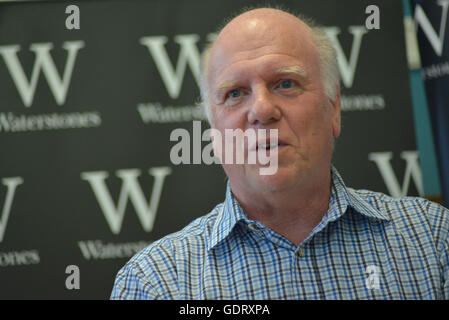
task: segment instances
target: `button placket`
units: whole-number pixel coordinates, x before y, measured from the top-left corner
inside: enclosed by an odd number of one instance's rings
[[[263,226],[258,225],[257,223],[253,222],[248,224],[248,229],[255,234],[261,237],[266,237],[266,234],[264,229]]]
[[[255,231],[259,230],[259,228],[255,223],[251,223],[247,226],[252,230]]]
[[[304,247],[303,249],[302,247],[298,249],[296,253],[296,256],[300,258],[306,257],[305,256],[305,252]]]

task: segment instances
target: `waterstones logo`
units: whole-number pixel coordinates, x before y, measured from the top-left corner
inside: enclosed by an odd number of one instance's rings
[[[62,46],[67,52],[67,57],[62,78],[58,72],[53,59],[50,53],[54,46],[52,43],[34,43],[30,45],[30,51],[35,52],[35,59],[30,79],[28,80],[18,56],[19,51],[21,50],[20,45],[6,45],[0,46],[0,53],[5,63],[22,101],[25,107],[30,107],[33,103],[34,96],[41,71],[44,75],[57,104],[61,107],[65,102],[78,52],[86,44],[82,41],[65,41]]]
[[[39,252],[36,250],[23,250],[19,251],[5,252],[0,252],[0,267],[6,267],[23,266],[39,264],[40,260]]]
[[[422,68],[422,74],[425,80],[437,79],[449,75],[449,63],[443,54],[445,50],[445,38],[447,38],[447,20],[449,5],[449,0],[439,0],[430,5],[435,6],[437,5],[441,7],[441,12],[440,25],[434,28],[431,22],[420,4],[416,4],[415,8],[414,21],[415,32],[418,33],[419,29],[421,29],[424,36],[424,45],[430,44],[430,46],[439,58],[435,60],[441,60],[442,57],[444,61],[439,61],[435,64],[427,65]],[[439,12],[436,9],[435,12]]]
[[[85,241],[79,241],[78,244],[80,249],[83,256],[86,260],[104,260],[108,259],[129,258],[140,251],[151,243],[147,241],[132,242],[128,243],[104,243],[100,240],[89,240]]]
[[[140,38],[139,43],[147,48],[152,60],[158,71],[163,84],[169,97],[173,100],[177,100],[181,92],[186,72],[189,70],[199,88],[200,66],[201,55],[197,45],[200,40],[200,36],[196,34],[184,34],[182,35],[176,35],[172,40],[177,44],[179,48],[176,65],[172,64],[171,60],[165,46],[170,39],[166,36],[148,36]],[[193,120],[205,120],[206,116],[202,108],[194,104],[181,106],[162,105],[158,102],[150,103],[138,103],[137,110],[144,124],[153,123],[170,123],[189,122]],[[208,41],[212,41],[216,36],[213,32],[207,35]]]
[[[152,36],[142,37],[140,40],[140,44],[146,46],[155,64],[168,93],[171,99],[176,99],[179,97],[187,68],[188,66],[198,85],[199,82],[200,66],[200,52],[197,46],[200,36],[196,34],[186,34],[182,35],[176,35],[173,41],[179,45],[179,52],[176,67],[173,66],[167,53],[165,45],[168,41],[168,37],[164,36]],[[211,41],[216,35],[212,33],[206,37]]]
[[[339,39],[339,36],[342,32],[341,28],[336,26],[324,27],[324,31],[330,39],[336,51],[338,67],[342,83],[346,88],[351,89],[356,81],[356,77],[361,48],[364,36],[369,32],[366,26],[358,25],[348,26],[348,31],[352,36],[352,41],[351,48],[349,53],[345,53]],[[380,93],[364,93],[355,95],[351,94],[341,95],[341,109],[343,112],[348,111],[372,111],[381,110],[386,107],[386,103],[384,95]],[[377,26],[371,25],[372,29],[379,29],[378,19],[379,9],[375,6],[369,6],[366,10],[373,10],[373,15],[377,17]],[[368,21],[371,16],[366,20]]]
[[[6,186],[7,189],[5,198],[0,198],[3,203],[0,217],[0,243],[3,241],[14,198],[17,187],[25,182],[22,177],[9,177],[1,179],[2,185]],[[40,260],[39,252],[33,249],[31,250],[16,250],[8,252],[0,252],[0,267],[6,267],[23,266],[39,264]]]
[[[141,225],[146,232],[150,232],[152,230],[163,187],[165,179],[173,171],[168,167],[154,167],[149,170],[149,174],[153,176],[154,180],[150,201],[149,204],[145,198],[145,195],[137,179],[140,175],[141,171],[137,169],[124,169],[116,171],[116,176],[122,180],[122,185],[117,206],[115,205],[107,186],[105,182],[109,175],[106,171],[85,172],[81,173],[81,178],[89,183],[104,215],[112,233],[119,234],[120,232],[128,200],[133,204]]]
[[[202,107],[198,105],[178,106],[179,107],[171,106],[163,106],[159,103],[138,103],[137,109],[142,120],[145,124],[152,123],[172,123],[189,122],[197,120],[206,120],[207,118]]]
[[[449,6],[449,0],[439,0],[435,1],[441,8],[441,19],[438,33],[436,32],[421,5],[417,4],[415,7],[415,30],[417,31],[419,26],[421,27],[427,39],[431,45],[436,55],[440,57],[442,56],[445,42],[444,43],[445,33],[447,30],[446,25]]]
[[[399,155],[406,163],[405,173],[404,173],[402,185],[400,183],[390,162],[393,157],[393,152],[373,152],[368,154],[368,159],[376,164],[383,180],[391,196],[396,197],[403,197],[407,195],[411,181],[413,180],[420,196],[424,196],[424,188],[421,169],[419,162],[419,156],[418,151],[404,151]]]
[[[0,219],[0,244],[2,241],[5,233],[6,227],[10,213],[16,189],[19,185],[23,183],[23,178],[19,177],[11,177],[7,178],[4,178],[1,180],[3,185],[7,187],[6,197],[4,201]]]
[[[347,29],[353,36],[353,40],[350,54],[348,59],[345,54],[338,39],[338,35],[342,32],[339,27],[327,27],[323,28],[326,33],[330,39],[336,50],[337,54],[338,65],[342,81],[346,88],[351,88],[353,84],[361,47],[363,36],[369,31],[363,26],[351,26]]]
[[[28,77],[19,58],[21,49],[20,45],[4,45],[0,46],[0,57],[2,57],[8,71],[23,104],[26,108],[30,108],[33,103],[39,79],[43,78],[45,79],[57,105],[62,106],[65,104],[75,66],[76,61],[79,51],[86,46],[84,41],[67,41],[62,44],[62,48],[67,52],[64,69],[62,74],[60,74],[50,51],[54,48],[54,43],[32,43],[29,48],[35,55],[31,75]],[[14,112],[0,112],[0,132],[12,133],[51,130],[72,129],[91,128],[100,126],[102,122],[101,114],[96,111],[91,111],[87,112],[56,113],[40,114],[17,114]]]
[[[87,128],[98,127],[101,125],[102,119],[100,113],[93,111],[95,112],[71,113],[57,113],[33,115],[18,115],[11,112],[5,113],[0,113],[0,132],[7,132],[12,133],[32,131],[53,130]]]

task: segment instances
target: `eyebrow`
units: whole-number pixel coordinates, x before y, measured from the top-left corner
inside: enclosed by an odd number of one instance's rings
[[[294,74],[299,76],[303,78],[307,78],[307,72],[302,68],[298,66],[291,66],[287,67],[284,67],[279,69],[274,72],[277,74]],[[219,90],[229,88],[235,86],[236,82],[237,81],[224,81],[217,86],[217,90]]]
[[[219,90],[235,86],[236,82],[234,81],[225,81],[221,83],[220,84],[217,88]]]
[[[290,66],[288,67],[284,67],[277,70],[276,71],[277,74],[289,74],[289,73],[297,75],[303,78],[307,78],[307,72],[302,68],[298,66]]]

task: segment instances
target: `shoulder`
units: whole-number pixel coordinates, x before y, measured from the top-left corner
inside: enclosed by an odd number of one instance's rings
[[[200,254],[205,249],[217,217],[222,208],[223,204],[219,204],[209,213],[194,220],[181,230],[177,232],[170,234],[152,243],[133,256],[118,272],[111,297],[113,299],[124,299],[128,298],[132,299],[143,298],[153,299],[162,298],[174,298],[166,295],[172,293],[177,284],[177,268],[179,264],[179,259],[184,260],[186,256],[194,254]],[[143,294],[147,296],[138,297]]]
[[[354,193],[374,207],[379,210],[384,210],[389,216],[392,219],[398,218],[398,216],[403,218],[406,216],[410,218],[424,217],[435,227],[449,227],[449,210],[441,205],[424,198],[407,196],[398,198],[389,196],[383,193],[366,190],[357,190],[348,188]]]
[[[418,197],[403,197],[395,198],[379,192],[375,192],[367,190],[357,190],[349,188],[351,192],[355,194],[376,209],[384,214],[401,230],[407,231],[407,233],[413,233],[418,236],[424,232],[430,232],[439,249],[447,245],[449,237],[449,210],[441,205],[424,198]]]

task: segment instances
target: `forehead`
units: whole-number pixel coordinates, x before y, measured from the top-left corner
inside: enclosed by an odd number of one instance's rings
[[[276,61],[280,64],[272,67],[274,69],[289,65],[300,65],[305,69],[313,70],[318,61],[315,46],[312,39],[310,29],[298,19],[291,21],[283,21],[277,17],[262,18],[257,17],[233,23],[233,21],[220,33],[210,53],[207,73],[210,80],[215,79],[220,75],[231,70],[244,66],[253,68],[264,62],[272,63]]]

